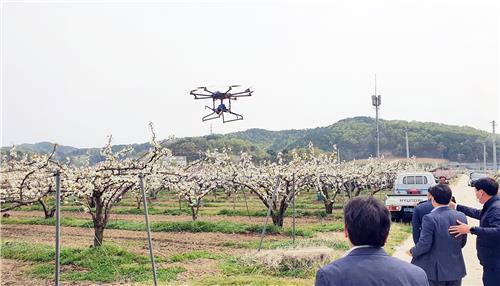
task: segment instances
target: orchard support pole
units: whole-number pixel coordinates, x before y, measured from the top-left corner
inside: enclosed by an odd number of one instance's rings
[[[244,188],[241,188],[244,198],[245,202],[245,207],[246,205],[247,214],[250,221],[251,219],[250,213],[249,211],[247,199],[246,194]]]
[[[292,227],[292,232],[293,242],[295,245],[296,233],[296,218],[295,199],[295,174],[293,174],[292,185],[292,190],[293,194],[292,201],[293,214]]]
[[[148,208],[147,202],[144,189],[144,185],[143,178],[144,180],[144,175],[139,175],[140,187],[142,197],[143,201],[144,212],[145,216],[146,228],[148,236],[149,251],[152,268],[154,283],[155,286],[157,286],[157,275],[155,261],[153,253],[152,239],[151,235],[149,219]]]
[[[55,212],[56,218],[56,228],[55,241],[56,245],[55,262],[55,285],[58,286],[60,285],[60,173],[58,170],[55,175],[56,179],[56,193],[55,198],[56,208]]]

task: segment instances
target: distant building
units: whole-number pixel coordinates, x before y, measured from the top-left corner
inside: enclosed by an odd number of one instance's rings
[[[181,166],[186,166],[187,164],[187,157],[185,156],[172,156],[168,157],[165,157],[165,162],[169,163],[169,164]]]

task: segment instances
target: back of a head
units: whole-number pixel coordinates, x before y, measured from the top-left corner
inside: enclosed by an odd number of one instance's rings
[[[490,178],[480,178],[474,182],[474,187],[478,190],[482,190],[488,194],[488,195],[493,196],[498,194],[499,184],[494,179]]]
[[[344,208],[344,218],[350,242],[355,246],[362,245],[368,245],[381,247],[385,245],[386,240],[389,233],[391,221],[389,212],[385,206],[378,200],[372,197],[356,197],[349,201]]]
[[[439,184],[434,186],[433,186],[429,189],[429,193],[433,196],[434,200],[439,204],[444,205],[449,204],[452,197],[452,192],[449,186],[447,185]]]

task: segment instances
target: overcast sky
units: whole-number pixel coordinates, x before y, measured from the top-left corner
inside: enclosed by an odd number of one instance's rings
[[[7,2],[2,4],[2,146],[47,141],[78,147],[96,147],[105,145],[107,135],[113,134],[115,144],[145,142],[149,140],[148,121],[154,122],[159,138],[173,134],[177,137],[207,135],[212,122],[214,133],[225,133],[253,128],[274,130],[311,128],[328,125],[347,117],[375,115],[370,98],[374,91],[374,73],[378,80],[378,93],[382,95],[381,118],[439,122],[491,130],[491,120],[499,120],[499,26],[500,6],[498,1],[423,0],[363,1],[182,1],[157,3],[121,2]],[[234,102],[233,111],[244,115],[245,120],[223,124],[219,121],[201,122],[206,102],[193,100],[188,91],[200,85],[220,86],[238,84],[255,89],[254,96]]]

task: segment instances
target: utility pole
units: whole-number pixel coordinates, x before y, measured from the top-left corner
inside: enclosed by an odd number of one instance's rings
[[[496,123],[494,119],[491,123],[492,123],[492,129],[493,137],[492,135],[493,151],[493,170],[496,172],[498,168],[497,167],[496,149],[496,135],[495,131]]]
[[[379,108],[381,104],[381,95],[377,95],[376,75],[375,73],[375,93],[376,94],[372,95],[372,105],[375,106],[376,112],[376,128],[377,146],[377,150],[376,154],[377,158],[380,158],[380,145],[379,126],[379,119],[378,121],[379,115]]]
[[[409,159],[409,148],[408,135],[407,131],[405,131],[405,135],[406,149],[406,157],[408,161]]]
[[[486,171],[486,142],[483,141],[482,143],[483,145],[483,171]]]

